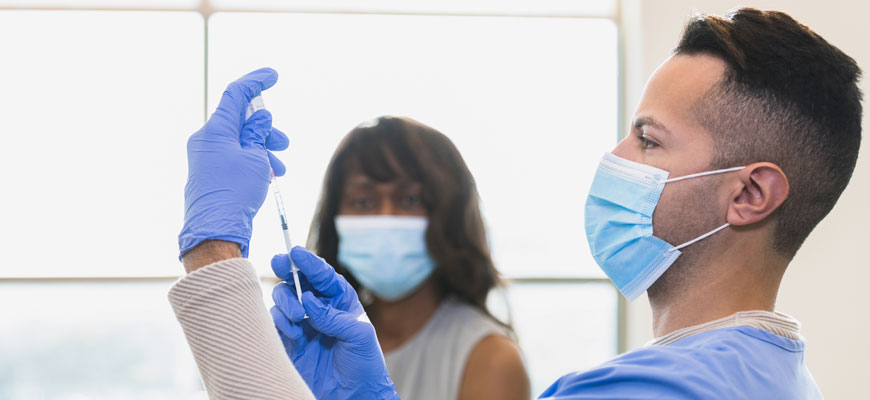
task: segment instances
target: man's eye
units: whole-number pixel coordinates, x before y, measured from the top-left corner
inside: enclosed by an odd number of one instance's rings
[[[658,147],[658,144],[650,140],[644,136],[642,135],[638,135],[638,138],[641,144],[641,148],[644,149],[649,149],[653,148]]]

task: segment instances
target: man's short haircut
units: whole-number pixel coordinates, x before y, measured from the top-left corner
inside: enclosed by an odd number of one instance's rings
[[[861,71],[854,60],[785,13],[744,8],[733,11],[724,17],[705,15],[696,16],[687,25],[674,53],[680,55],[710,55],[722,60],[728,65],[724,78],[695,105],[693,115],[712,134],[716,148],[712,169],[771,161],[784,170],[790,185],[789,196],[777,211],[773,248],[787,257],[792,258],[812,230],[830,211],[849,182],[857,160],[861,138],[862,94],[857,84]]]

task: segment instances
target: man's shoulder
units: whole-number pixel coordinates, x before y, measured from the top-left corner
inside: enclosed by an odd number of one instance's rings
[[[710,387],[689,384],[692,382],[708,382],[708,367],[703,361],[704,357],[696,351],[683,348],[679,349],[662,346],[647,346],[619,356],[599,366],[586,371],[573,373],[563,376],[542,394],[541,398],[563,399],[579,399],[594,398],[611,399],[622,398],[626,399],[661,398],[713,398],[715,393],[707,393]]]
[[[764,334],[759,334],[755,328],[733,327],[720,329],[692,336],[667,346],[650,345],[625,353],[591,370],[565,375],[550,387],[541,397],[556,399],[615,398],[637,399],[648,398],[742,398],[741,388],[761,386],[767,382],[751,382],[757,370],[784,366],[795,371],[806,370],[799,358],[788,358],[790,351],[784,351],[778,342],[771,343]]]

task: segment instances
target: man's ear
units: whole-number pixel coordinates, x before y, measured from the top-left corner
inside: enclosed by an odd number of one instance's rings
[[[786,175],[777,165],[767,162],[752,164],[737,172],[740,180],[739,187],[734,189],[726,220],[734,226],[743,226],[750,225],[763,220],[780,207],[787,197],[789,192],[789,183]]]

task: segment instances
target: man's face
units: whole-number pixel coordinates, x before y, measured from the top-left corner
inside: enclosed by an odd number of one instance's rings
[[[726,67],[723,61],[710,56],[689,56],[677,55],[667,61],[650,77],[636,112],[630,133],[613,149],[613,154],[632,161],[649,165],[669,172],[671,178],[709,170],[714,153],[714,142],[710,134],[693,115],[693,107],[722,77]],[[666,184],[653,217],[654,235],[674,245],[678,245],[712,230],[725,222],[725,208],[727,204],[727,193],[717,193],[722,177],[717,175]],[[702,242],[689,247],[681,259],[691,258],[689,253],[698,253]]]

